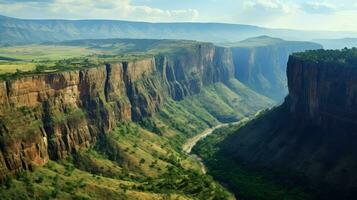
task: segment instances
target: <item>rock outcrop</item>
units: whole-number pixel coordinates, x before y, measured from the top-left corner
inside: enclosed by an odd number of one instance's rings
[[[107,133],[115,127],[118,122],[132,120],[137,121],[153,115],[168,98],[180,100],[189,95],[198,93],[205,86],[215,82],[228,80],[233,77],[233,65],[230,51],[224,48],[220,48],[208,43],[198,44],[192,49],[182,51],[176,54],[165,54],[137,61],[108,63],[99,67],[21,77],[17,79],[0,82],[0,178],[9,173],[32,168],[34,164],[44,164],[50,159],[57,160],[77,151],[82,148],[91,147],[101,135]]]

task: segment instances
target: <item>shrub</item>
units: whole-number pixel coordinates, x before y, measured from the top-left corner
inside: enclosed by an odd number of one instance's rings
[[[141,165],[145,163],[145,159],[143,158],[142,158],[139,163]]]
[[[45,71],[47,67],[45,65],[41,64],[37,64],[35,67],[35,72],[39,73]]]
[[[56,198],[59,192],[59,189],[56,187],[55,186],[51,193],[51,197]]]
[[[6,189],[10,189],[13,184],[13,180],[11,176],[7,176],[5,179],[4,184],[6,188]]]
[[[40,176],[36,178],[35,182],[38,183],[42,183],[43,181],[43,177],[41,174]]]

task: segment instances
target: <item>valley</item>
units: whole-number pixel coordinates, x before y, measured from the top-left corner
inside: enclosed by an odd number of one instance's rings
[[[187,139],[187,141],[182,145],[182,149],[183,151],[191,156],[200,163],[201,167],[201,171],[205,174],[207,170],[206,171],[206,167],[204,164],[202,160],[199,156],[195,154],[191,154],[192,149],[194,148],[196,144],[210,135],[216,131],[216,130],[221,129],[228,126],[238,126],[242,124],[244,124],[248,121],[252,119],[250,118],[257,116],[262,111],[259,111],[255,114],[251,116],[253,117],[246,117],[236,122],[234,122],[223,124],[215,125],[217,126],[207,129],[191,138]]]
[[[219,129],[223,127],[228,126],[232,124],[237,124],[245,122],[249,118],[243,118],[245,119],[241,119],[240,121],[227,124],[220,124],[214,127],[207,129],[193,137],[188,139],[186,143],[182,146],[183,151],[189,154],[190,152],[191,154],[192,149],[197,143],[198,142],[214,132],[217,129]]]
[[[263,112],[258,116],[243,126],[234,126],[218,129],[195,146],[193,152],[201,157],[209,172],[215,179],[228,186],[235,195],[244,199],[355,199],[355,161],[353,157],[355,150],[355,134],[356,128],[354,108],[356,102],[354,96],[357,52],[356,48],[339,50],[316,50],[293,54],[289,59],[287,71],[289,90],[289,94],[282,105]]]
[[[172,41],[154,41],[156,46],[169,44],[171,49],[152,54],[142,55],[136,51],[135,55],[127,53],[122,56],[99,56],[92,55],[76,58],[39,59],[15,61],[19,67],[24,63],[42,64],[43,68],[27,72],[18,70],[14,73],[8,72],[3,74],[1,93],[1,179],[5,184],[0,193],[1,199],[36,199],[40,198],[81,199],[95,199],[120,197],[124,199],[200,199],[208,197],[212,199],[234,199],[233,195],[210,177],[202,173],[200,163],[183,152],[181,147],[186,140],[205,130],[223,123],[233,122],[250,115],[256,111],[273,105],[273,101],[253,91],[234,78],[234,67],[229,50],[206,43],[190,42],[178,43],[177,48]],[[105,43],[110,41],[95,41]]]

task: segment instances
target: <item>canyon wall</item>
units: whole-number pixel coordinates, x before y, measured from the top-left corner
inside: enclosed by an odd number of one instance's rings
[[[179,101],[186,96],[198,93],[205,86],[220,81],[225,81],[233,77],[233,65],[230,51],[224,48],[216,47],[211,44],[198,44],[192,49],[175,54],[159,55],[152,58],[129,62],[115,62],[92,68],[21,77],[17,79],[0,82],[0,170],[2,178],[9,173],[32,168],[34,164],[42,165],[50,159],[57,160],[77,151],[82,148],[90,147],[104,134],[112,130],[118,122],[131,120],[136,121],[152,116],[169,97]]]
[[[269,173],[274,172],[290,180],[302,184],[317,195],[316,199],[354,199],[357,195],[357,176],[355,172],[357,164],[356,154],[357,147],[357,68],[347,62],[353,59],[333,58],[333,53],[327,54],[327,58],[310,59],[309,51],[300,56],[290,56],[287,69],[289,93],[282,105],[263,114],[258,118],[253,120],[224,141],[221,145],[224,155],[255,169],[263,169]],[[329,63],[328,58],[335,61]]]
[[[253,38],[242,42],[242,46],[232,47],[232,51],[235,68],[235,77],[243,83],[257,92],[266,96],[278,102],[282,101],[288,93],[287,87],[286,68],[289,55],[295,52],[301,52],[310,49],[319,49],[323,47],[317,43],[285,41],[280,39],[261,36],[263,37]],[[267,39],[272,44],[265,44]],[[255,43],[250,46],[253,41]]]
[[[290,112],[295,118],[302,119],[306,121],[312,122],[328,130],[331,128],[337,127],[341,129],[346,126],[349,130],[357,130],[357,68],[348,66],[335,65],[331,63],[321,63],[310,61],[308,61],[292,56],[289,60],[287,72],[288,80],[289,94],[287,98],[287,102],[289,105]]]

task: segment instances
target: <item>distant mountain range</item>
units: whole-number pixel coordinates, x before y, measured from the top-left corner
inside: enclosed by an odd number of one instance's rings
[[[158,23],[136,22],[113,20],[42,20],[20,19],[3,16],[0,16],[0,44],[21,44],[45,42],[54,42],[67,40],[84,39],[122,38],[137,38],[160,39],[184,39],[217,42],[233,42],[242,40],[251,37],[266,35],[292,40],[312,40],[318,38],[332,38],[357,37],[357,32],[351,32],[315,31],[308,31],[284,29],[272,29],[255,26],[238,24],[210,23]]]

